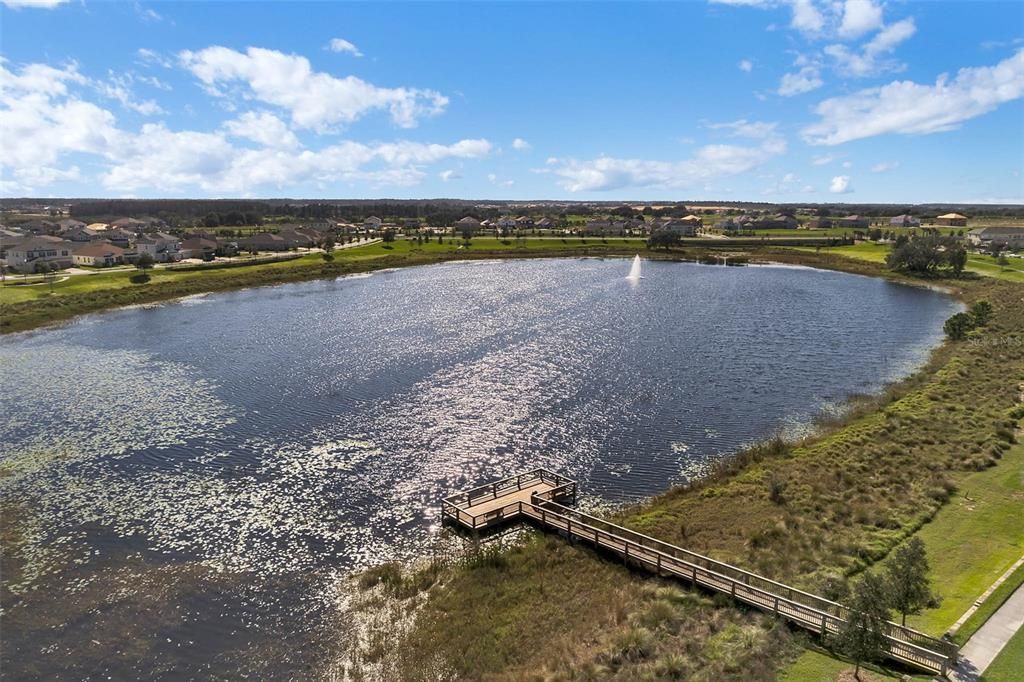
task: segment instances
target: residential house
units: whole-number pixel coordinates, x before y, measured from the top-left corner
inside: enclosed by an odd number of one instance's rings
[[[59,267],[69,267],[73,261],[72,255],[74,247],[72,243],[57,237],[46,235],[26,236],[7,246],[4,252],[4,259],[7,266],[20,272],[34,272],[39,265],[47,265],[54,263]]]
[[[238,248],[244,251],[254,252],[255,251],[286,251],[290,249],[291,245],[290,241],[276,234],[265,232],[237,240]]]
[[[833,227],[833,222],[830,218],[819,217],[810,220],[804,225],[808,229],[828,229]]]
[[[107,230],[110,226],[106,223],[102,223],[96,222],[98,223],[93,223],[86,225],[89,229],[97,231],[103,231]]]
[[[72,253],[74,265],[101,267],[110,266],[126,262],[126,250],[105,241],[95,241],[75,247]]]
[[[62,236],[66,239],[77,244],[87,243],[94,240],[102,238],[103,233],[97,231],[84,226],[77,228],[71,228],[64,232]]]
[[[181,242],[178,237],[161,232],[141,235],[136,241],[135,245],[140,255],[144,253],[148,254],[157,262],[173,262],[182,259],[180,248]]]
[[[517,225],[516,219],[510,216],[504,216],[496,220],[494,224],[499,230],[508,230],[515,229]]]
[[[966,216],[956,213],[948,213],[939,216],[935,219],[935,223],[939,225],[952,226],[958,226],[962,227],[967,225],[968,218]]]
[[[125,249],[130,249],[134,244],[137,239],[137,235],[135,232],[120,228],[110,229],[102,233],[102,237],[115,245]]]
[[[383,222],[382,219],[376,216],[369,216],[363,220],[363,225],[366,229],[375,231],[380,229]]]
[[[210,260],[215,256],[218,249],[218,242],[214,240],[202,237],[194,236],[181,241],[180,250],[183,258],[193,258],[206,260]]]
[[[61,233],[67,233],[68,231],[81,229],[87,227],[84,222],[72,219],[64,219],[57,222]]]
[[[653,234],[666,233],[675,234],[684,237],[692,237],[696,235],[699,224],[691,220],[681,219],[671,219],[663,222],[653,230]]]
[[[278,236],[287,241],[290,247],[301,248],[310,248],[316,245],[322,238],[316,231],[309,228],[297,228],[293,229],[283,229],[278,232]],[[311,234],[316,236],[309,236]]]
[[[27,233],[37,235],[54,235],[59,231],[59,227],[58,223],[44,220],[33,220],[18,225],[18,227]]]
[[[534,229],[534,220],[527,216],[520,216],[515,219],[515,224],[518,229]]]
[[[1024,227],[989,227],[974,229],[968,232],[967,239],[970,244],[979,247],[986,247],[1002,244],[1013,250],[1024,248]]]
[[[920,226],[920,221],[916,218],[907,214],[902,214],[891,218],[889,222],[891,227],[899,227],[908,228]]]
[[[869,220],[865,217],[855,214],[838,219],[836,222],[838,227],[851,228],[865,228],[869,227]]]
[[[470,216],[466,216],[455,222],[455,230],[456,234],[462,234],[468,232],[471,234],[476,233],[479,229],[481,225],[477,219]]]
[[[692,214],[690,214],[678,220],[692,225],[695,233],[703,228],[703,222],[702,218]]]
[[[549,217],[544,217],[535,223],[535,227],[539,229],[553,229],[554,225],[553,221]]]

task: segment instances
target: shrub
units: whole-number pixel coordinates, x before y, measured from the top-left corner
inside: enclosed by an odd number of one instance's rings
[[[955,341],[963,340],[975,326],[974,318],[970,314],[961,312],[955,314],[945,321],[943,330],[949,338]]]
[[[977,301],[971,308],[970,313],[976,326],[986,326],[992,318],[993,310],[992,306],[987,300]]]
[[[139,272],[141,273],[134,274],[129,277],[130,281],[135,284],[142,284],[146,283],[150,281],[151,277],[148,273],[144,272]]]

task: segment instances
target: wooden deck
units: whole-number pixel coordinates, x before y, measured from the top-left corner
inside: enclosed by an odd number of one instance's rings
[[[513,520],[527,521],[545,530],[555,531],[571,540],[581,540],[614,554],[627,562],[662,576],[679,578],[713,591],[726,594],[736,600],[786,619],[794,624],[822,635],[833,635],[840,631],[849,612],[847,607],[736,567],[661,541],[567,507],[559,502],[576,503],[576,482],[543,469],[539,469],[445,498],[442,502],[443,521],[475,531]],[[886,636],[889,657],[929,672],[944,676],[955,667],[958,651],[956,645],[889,621]]]

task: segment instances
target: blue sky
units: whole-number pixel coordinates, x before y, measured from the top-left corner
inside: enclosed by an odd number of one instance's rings
[[[482,199],[707,199],[791,202],[1024,202],[1024,2],[907,2],[871,0],[730,0],[647,3],[472,3],[124,2],[0,0],[0,194],[14,196],[195,197],[452,197]]]

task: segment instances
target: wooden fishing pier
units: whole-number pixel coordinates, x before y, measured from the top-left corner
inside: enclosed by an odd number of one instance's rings
[[[581,540],[660,576],[682,579],[711,591],[728,595],[738,601],[775,615],[822,636],[836,635],[845,623],[849,609],[843,605],[625,528],[565,506],[576,502],[577,482],[545,469],[539,468],[442,499],[442,520],[460,528],[476,532],[514,521],[528,522],[543,530],[556,532],[572,541]],[[958,652],[956,645],[890,621],[885,634],[888,657],[925,671],[943,676],[955,668]]]

